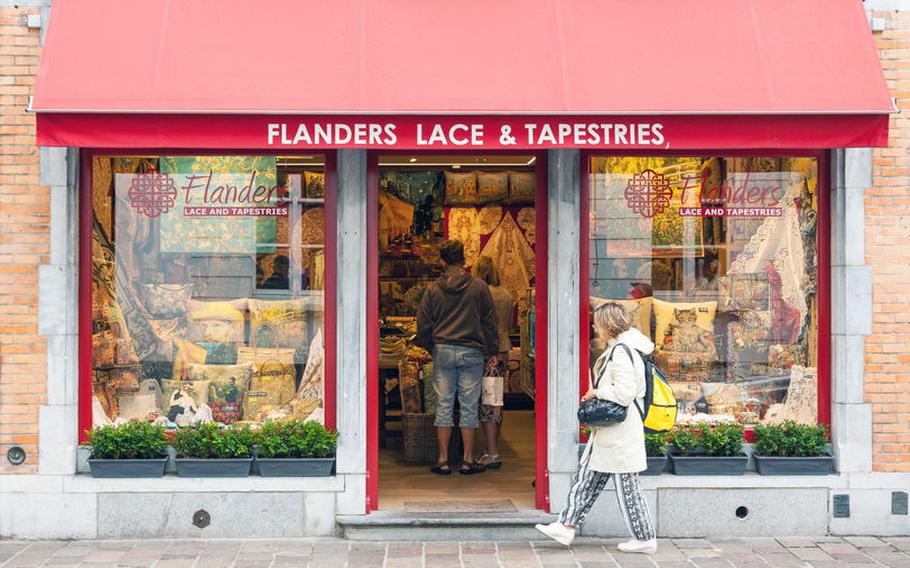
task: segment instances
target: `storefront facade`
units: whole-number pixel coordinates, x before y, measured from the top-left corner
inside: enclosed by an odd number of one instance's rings
[[[85,79],[97,65],[78,62],[69,50],[92,17],[55,4],[34,102],[42,183],[50,186],[48,260],[38,272],[38,332],[46,338],[46,397],[37,412],[37,443],[17,442],[15,426],[2,444],[25,450],[24,465],[4,464],[2,536],[104,537],[333,535],[381,507],[378,431],[382,252],[381,185],[395,155],[412,164],[445,154],[444,186],[459,176],[499,176],[511,193],[521,179],[532,179],[534,220],[512,231],[532,245],[521,286],[533,283],[532,347],[536,510],[558,510],[577,464],[577,402],[598,347],[589,335],[589,309],[603,299],[621,300],[658,347],[656,359],[672,380],[685,420],[735,420],[748,425],[786,419],[830,425],[837,475],[817,477],[653,477],[644,484],[662,536],[901,533],[909,522],[898,506],[910,472],[876,470],[874,435],[891,429],[866,399],[864,341],[873,329],[872,279],[866,262],[863,193],[872,186],[872,147],[887,146],[890,102],[859,6],[831,15],[853,42],[841,73],[864,84],[832,101],[818,94],[844,80],[827,69],[812,71],[816,94],[781,95],[799,82],[792,71],[841,47],[784,42],[756,15],[769,67],[764,81],[750,78],[725,95],[723,87],[645,101],[648,90],[612,88],[610,98],[597,95],[607,83],[561,84],[533,99],[485,100],[501,86],[490,76],[480,96],[437,101],[431,90],[402,96],[370,66],[364,84],[315,63],[314,76],[335,76],[323,89],[277,90],[270,99],[232,85],[241,100],[220,99],[206,79],[182,72],[175,62],[192,51],[181,34],[205,15],[163,4],[117,17],[163,18],[162,53],[132,52],[159,66],[153,85],[146,70],[116,69],[117,56],[101,67],[126,88],[100,88]],[[178,428],[185,408],[200,405],[202,392],[218,423],[294,417],[316,419],[341,433],[335,475],[327,478],[98,480],[88,476],[82,431],[116,416],[138,419],[161,413]],[[253,404],[241,385],[256,380],[252,367],[263,350],[298,375],[291,384],[246,389],[263,393]],[[590,534],[621,534],[621,519],[611,500],[603,500],[585,530]],[[120,398],[115,384],[149,382],[155,396]],[[361,46],[383,61],[402,47],[367,38]],[[376,26],[414,21],[369,5]],[[579,8],[562,13],[579,37],[587,37]],[[94,47],[135,45],[124,28]],[[570,60],[600,48],[580,42],[564,49]],[[354,5],[329,14],[310,7],[306,16],[329,23]],[[195,511],[209,511],[212,524],[200,529],[191,522]],[[731,68],[750,62],[751,50],[729,54]],[[784,66],[787,49],[805,54],[806,61]],[[505,78],[525,81],[527,93],[542,79],[520,74]],[[484,162],[520,156],[495,171]],[[452,14],[452,29],[464,31],[464,14]],[[747,86],[780,91],[767,96],[746,92]],[[552,59],[538,52],[543,76]],[[734,23],[742,5],[723,13]],[[114,7],[99,1],[92,9],[102,13]],[[276,406],[289,407],[281,417],[269,413]]]

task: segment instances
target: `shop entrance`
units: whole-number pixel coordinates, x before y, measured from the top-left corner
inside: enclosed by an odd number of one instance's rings
[[[367,378],[368,398],[368,460],[367,509],[390,509],[416,513],[493,513],[547,507],[546,449],[546,161],[544,155],[477,155],[373,154],[369,166],[368,273],[369,277]],[[433,355],[421,347],[417,338],[417,313],[426,288],[443,274],[439,251],[445,240],[458,240],[464,245],[465,269],[488,282],[494,300],[501,362],[495,374],[502,379],[485,379],[473,455],[495,465],[482,473],[460,475],[464,443],[458,429],[465,411],[456,404],[449,453],[450,475],[437,475],[429,469],[438,462],[437,433],[434,423],[437,410]]]

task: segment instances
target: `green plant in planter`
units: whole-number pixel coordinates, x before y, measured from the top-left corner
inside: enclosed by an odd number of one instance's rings
[[[207,423],[197,427],[178,430],[175,435],[174,447],[179,458],[214,459],[249,458],[252,454],[254,436],[248,427],[236,428],[221,428],[215,423]]]
[[[664,457],[668,449],[669,443],[667,434],[660,433],[662,434],[645,434],[645,443],[646,453],[648,457]]]
[[[743,443],[743,426],[736,422],[721,422],[713,425],[703,424],[699,425],[701,434],[700,441],[708,456],[723,457],[731,457],[738,456],[742,453]]]
[[[256,434],[256,445],[259,458],[328,458],[334,456],[337,445],[338,432],[327,429],[320,423],[315,421],[289,420],[280,422],[274,421],[265,423]]]
[[[164,428],[147,422],[134,420],[124,424],[99,426],[88,431],[88,443],[92,448],[91,459],[156,459],[162,457],[168,444],[168,438]]]
[[[669,442],[673,444],[674,448],[674,454],[682,456],[688,456],[700,446],[700,431],[696,426],[690,425],[677,425],[670,433],[668,437]]]
[[[755,426],[756,441],[754,449],[757,454],[763,456],[786,457],[816,457],[828,455],[827,444],[829,437],[826,427],[822,425],[815,425],[799,424],[793,421],[786,421],[780,424],[760,425]]]

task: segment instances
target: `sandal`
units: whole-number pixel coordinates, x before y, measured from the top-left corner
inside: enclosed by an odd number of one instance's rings
[[[465,462],[459,469],[459,473],[462,475],[471,475],[484,472],[487,468],[485,466],[476,462],[471,463]]]
[[[492,454],[484,453],[482,457],[480,458],[479,463],[487,469],[500,469],[502,466],[502,461],[499,454]]]
[[[451,467],[447,463],[443,462],[444,463],[439,463],[432,467],[431,467],[430,471],[435,474],[442,475],[451,475],[452,473]]]

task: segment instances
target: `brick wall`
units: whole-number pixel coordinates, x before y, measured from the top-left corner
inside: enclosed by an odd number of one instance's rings
[[[910,472],[910,237],[910,113],[910,12],[876,12],[873,17],[886,19],[886,30],[875,35],[884,72],[891,91],[903,113],[892,117],[890,125],[890,148],[875,150],[873,154],[873,187],[866,192],[865,202],[866,262],[873,268],[873,333],[866,339],[865,401],[873,405],[873,466],[875,471],[892,472]]]
[[[2,7],[0,11],[0,452],[0,473],[35,473],[38,461],[38,408],[46,399],[46,342],[38,333],[38,266],[48,262],[49,246],[49,189],[39,185],[39,161],[35,138],[35,116],[24,112],[33,89],[40,51],[38,31],[26,28],[26,15],[39,12],[37,8]],[[10,445],[21,445],[29,455],[26,464],[13,468],[6,459],[6,452]]]

